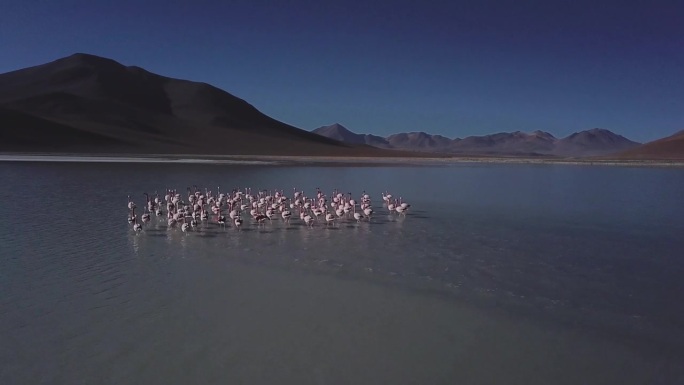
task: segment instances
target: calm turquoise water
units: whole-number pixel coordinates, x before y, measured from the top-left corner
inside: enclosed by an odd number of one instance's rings
[[[26,163],[0,162],[0,176],[6,185],[0,192],[4,219],[0,225],[0,384],[149,383],[305,383],[630,384],[684,384],[684,251],[684,169],[536,165],[457,165],[442,167],[303,167],[188,164]],[[276,220],[259,227],[246,218],[242,232],[210,222],[187,234],[167,227],[165,220],[154,219],[137,235],[126,220],[128,194],[143,208],[143,193],[175,188],[184,193],[192,184],[215,191],[236,188],[302,190],[313,196],[317,187],[330,194],[335,188],[358,197],[364,190],[371,195],[375,212],[371,222],[338,221],[334,227],[317,223],[310,229],[294,218],[289,225]],[[385,190],[413,205],[405,217],[387,213],[380,196]]]

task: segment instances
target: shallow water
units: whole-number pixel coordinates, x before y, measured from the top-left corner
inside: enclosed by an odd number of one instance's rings
[[[188,164],[0,163],[0,175],[6,186],[0,193],[5,220],[0,224],[0,384],[66,383],[348,383],[663,384],[684,383],[684,309],[681,305],[684,239],[683,170],[675,169],[540,165],[490,165],[464,164],[441,167],[309,167]],[[176,188],[183,192],[190,185],[210,188],[299,189],[313,195],[317,186],[329,193],[336,188],[359,196],[364,190],[372,195],[375,213],[370,223],[345,220],[328,227],[318,222],[311,230],[299,222],[272,221],[260,227],[247,220],[242,231],[209,223],[186,235],[154,218],[141,234],[135,234],[125,219],[128,194],[142,207],[144,193]],[[406,217],[386,214],[380,195],[387,190],[412,204]]]

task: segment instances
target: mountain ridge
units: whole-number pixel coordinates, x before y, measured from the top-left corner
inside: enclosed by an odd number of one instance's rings
[[[66,147],[83,152],[110,152],[114,150],[125,153],[183,153],[277,155],[388,156],[396,153],[376,149],[371,147],[351,145],[320,136],[276,120],[264,114],[246,101],[207,83],[177,79],[156,74],[136,66],[126,66],[111,59],[88,54],[78,53],[46,63],[0,74],[0,107],[4,112],[0,121],[3,141],[0,145],[0,151],[33,151],[59,152]],[[54,140],[50,143],[36,139],[31,147],[30,139],[19,132],[20,127],[30,125],[35,135],[51,135],[50,130],[59,130],[64,136],[51,136]]]
[[[640,144],[606,129],[595,128],[574,133],[564,138],[558,138],[547,132],[539,130],[527,133],[521,131],[492,133],[488,135],[470,136],[463,138],[448,138],[441,135],[432,135],[421,131],[392,134],[384,138],[376,136],[376,141],[389,144],[386,148],[443,153],[458,155],[503,155],[573,157],[586,157],[609,154],[636,147]],[[353,140],[358,143],[373,145],[368,139],[368,134],[357,134],[336,123],[332,125],[316,128],[313,132],[338,140]],[[340,127],[345,129],[341,133]]]

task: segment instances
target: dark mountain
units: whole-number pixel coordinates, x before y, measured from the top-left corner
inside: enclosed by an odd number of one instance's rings
[[[605,129],[594,128],[594,129],[578,132],[571,135],[558,141],[554,150],[554,154],[562,156],[570,156],[575,157],[604,155],[625,150],[639,146],[639,144]]]
[[[415,132],[394,134],[384,138],[377,137],[376,143],[381,143],[379,147],[400,149],[414,151],[423,151],[467,155],[526,156],[551,156],[574,157],[593,156],[614,153],[640,145],[606,129],[594,129],[573,134],[560,140],[547,132],[538,130],[531,133],[525,133],[520,131],[512,132],[504,132],[488,135],[452,139],[439,135],[431,135],[424,132]],[[356,134],[343,127],[343,133],[339,129],[340,125],[332,125],[313,131],[321,135],[350,143],[365,143],[371,145],[375,144],[366,139],[369,135]]]
[[[51,151],[64,150],[74,152],[94,147],[103,146],[124,148],[129,144],[107,136],[85,131],[66,125],[44,119],[18,111],[0,107],[0,122],[3,122],[3,127],[0,131],[0,141],[3,147],[13,148],[19,151],[30,152],[39,148]],[[61,140],[66,137],[71,138],[67,143]],[[3,128],[11,126],[11,130]]]
[[[633,159],[638,160],[642,159],[661,160],[684,160],[684,129],[672,135],[655,141],[649,142],[639,146],[619,153],[614,155],[613,158],[620,159]]]
[[[59,151],[67,146],[86,152],[182,153],[294,155],[384,155],[384,152],[366,147],[362,148],[323,137],[277,121],[265,115],[243,100],[208,84],[170,78],[154,74],[138,67],[127,67],[113,60],[86,54],[77,54],[48,63],[0,75],[0,128],[3,140],[0,144],[0,151]],[[33,134],[29,137],[21,129],[30,126]],[[39,136],[50,137],[51,141],[39,140]]]

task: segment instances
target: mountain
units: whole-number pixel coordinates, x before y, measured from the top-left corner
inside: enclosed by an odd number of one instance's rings
[[[684,160],[684,129],[672,135],[655,141],[649,142],[640,146],[615,154],[614,158],[619,159],[629,159],[670,160]]]
[[[340,124],[335,122],[334,124],[320,127],[312,131],[312,132],[322,136],[334,139],[343,142],[351,144],[363,144],[381,148],[389,148],[390,146],[386,139],[378,136],[367,134],[357,134],[350,131]]]
[[[364,140],[363,135],[353,133],[337,122],[333,124],[328,126],[323,126],[313,130],[313,133],[334,139],[340,141],[348,143],[359,144],[365,144]]]
[[[424,132],[412,132],[408,133],[403,133],[391,135],[385,139],[394,148],[413,150],[445,151],[453,141],[451,139],[438,135],[431,135]]]
[[[73,150],[84,147],[92,147],[105,146],[114,147],[118,146],[125,147],[125,143],[104,135],[81,130],[18,111],[0,107],[0,121],[5,126],[13,129],[0,129],[0,143],[5,147],[9,142],[16,150],[29,152],[35,150],[36,147],[54,147],[59,146],[66,150]]]
[[[605,129],[594,128],[594,129],[574,133],[565,138],[559,140],[553,152],[557,155],[577,157],[584,156],[594,156],[605,155],[625,150],[639,146],[640,144],[632,141],[622,136]]]
[[[527,155],[552,154],[557,140],[554,136],[546,132],[540,131],[536,131],[530,134],[519,131],[509,133],[505,132],[482,136],[471,136],[454,142],[450,148],[453,152],[464,153],[482,153],[508,155]]]
[[[134,66],[125,66],[113,60],[86,54],[75,54],[49,63],[6,73],[0,75],[0,151],[58,152],[67,150],[71,152],[233,154],[297,155],[334,155],[341,156],[364,155],[385,155],[388,153],[365,146],[361,147],[326,138],[286,124],[266,116],[244,100],[208,84],[165,77]]]
[[[375,143],[380,143],[380,147],[416,151],[446,153],[457,155],[531,156],[546,156],[581,157],[603,155],[614,153],[640,145],[608,130],[595,128],[590,130],[575,133],[565,138],[559,139],[547,132],[538,130],[531,133],[525,133],[520,131],[510,132],[503,132],[487,135],[452,139],[439,135],[433,135],[422,132],[414,132],[394,134],[385,138],[375,137]],[[327,137],[349,143],[363,143],[371,145],[376,145],[367,139],[369,135],[357,134],[339,125],[320,127],[314,132]]]

